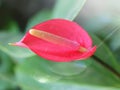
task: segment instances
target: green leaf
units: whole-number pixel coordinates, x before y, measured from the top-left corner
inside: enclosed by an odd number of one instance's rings
[[[120,64],[120,44],[119,40],[120,36],[120,20],[116,20],[110,24],[112,25],[110,26],[114,26],[114,28],[112,28],[112,33],[111,31],[110,36],[111,34],[109,44],[111,49],[113,50],[114,54],[116,57],[119,64]]]
[[[94,35],[93,36],[93,41],[98,48],[96,54],[99,58],[100,58],[105,62],[114,68],[119,72],[120,72],[120,71],[119,67],[120,69],[119,61],[118,63],[119,57],[120,52],[119,54],[118,51],[119,53],[119,45],[120,47],[119,39],[118,39],[120,35],[119,36],[120,32],[120,21],[118,20],[112,19],[108,17],[104,16],[106,17],[101,17],[93,19],[93,18],[88,21],[87,20],[85,24],[82,25],[85,26],[85,29],[92,33],[94,33],[98,35],[100,38],[101,36],[101,40]],[[115,56],[117,56],[118,58],[118,60],[117,59]],[[84,22],[83,19],[82,21]],[[116,53],[115,51],[116,49]]]
[[[56,69],[57,66],[51,69],[52,66],[57,64],[54,62],[49,62],[51,61],[44,60],[36,56],[29,58],[19,66],[18,66],[16,70],[16,74],[18,81],[18,82],[23,89],[24,90],[56,90],[56,88],[59,90],[64,90],[62,89],[69,90],[84,90],[82,89],[91,90],[120,90],[116,88],[115,87],[120,87],[119,82],[115,78],[111,77],[110,72],[105,69],[105,68],[98,64],[99,63],[94,62],[87,67],[84,71],[81,72],[81,64],[78,64],[79,71],[77,68],[77,73],[74,73],[74,71],[70,71],[73,69],[76,70],[75,68],[77,63],[81,63],[81,61],[77,62],[76,64],[72,62],[71,61],[71,66],[73,63],[73,67],[69,66],[68,65],[66,62],[66,67],[72,67],[68,70],[69,74],[70,72],[72,73],[68,75],[68,72],[66,76],[65,74],[67,73],[62,72],[63,70],[63,65],[62,63],[60,67],[59,65],[59,68],[57,72],[58,73],[54,72],[53,73],[53,69],[57,70]],[[97,86],[100,85],[102,86]],[[58,64],[60,64],[59,62]],[[72,74],[73,72],[73,76]],[[104,79],[104,83],[103,81]],[[112,87],[113,85],[114,87]],[[52,65],[51,64],[52,63]]]
[[[51,19],[51,13],[53,13],[49,10],[44,10],[42,11],[41,11],[34,15],[28,22],[26,30],[30,29],[32,27],[37,24],[49,19]]]
[[[12,74],[13,72],[14,63],[13,63],[11,58],[6,54],[0,51],[0,73],[5,74]]]
[[[114,26],[114,27],[111,31],[111,35],[110,40],[111,38],[110,44],[111,48],[115,51],[119,49],[120,48],[120,44],[119,40],[120,36],[120,20],[116,20],[109,25]]]
[[[111,68],[113,68],[119,72],[120,72],[120,68],[119,70],[120,67],[115,57],[112,52],[109,48],[104,42],[104,41],[101,40],[96,36],[92,34],[92,36],[91,34],[94,44],[98,47],[96,52],[95,55],[101,59],[103,61],[111,66],[113,67]]]
[[[15,64],[12,60],[12,58],[11,58],[6,54],[0,51],[0,90],[8,90],[12,89],[13,90],[14,87],[16,87],[16,84],[14,80],[14,68]]]
[[[1,32],[0,35],[0,49],[3,53],[4,52],[13,58],[15,58],[15,60],[20,61],[22,60],[23,62],[24,58],[28,57],[32,55],[34,55],[31,51],[25,48],[18,47],[16,46],[11,46],[7,44],[9,43],[19,41],[22,37],[23,35],[19,33],[20,34],[14,34],[12,33],[10,34],[6,32]]]
[[[57,0],[55,7],[54,6],[53,18],[62,18],[72,20],[77,16],[84,4],[86,0]]]
[[[11,83],[7,82],[2,78],[0,78],[0,90],[13,90],[14,86],[15,85],[11,85]]]
[[[83,65],[83,61],[72,62],[68,63],[59,63],[49,61],[39,58],[41,57],[33,56],[35,57],[26,58],[28,59],[16,68],[16,74],[19,85],[25,90],[54,90],[58,89],[59,90],[84,90],[82,89],[91,90],[118,90],[120,89],[116,87],[120,87],[120,80],[119,80],[110,72],[105,68],[99,64],[95,62],[92,59],[88,59],[89,61],[93,61],[92,63],[87,66],[84,70],[81,71],[82,68],[83,69],[82,63]],[[70,68],[66,70],[68,72],[66,73],[65,74],[65,70],[63,70],[67,68]],[[66,64],[66,67],[64,65]],[[86,62],[85,60],[84,62]],[[61,66],[59,65],[61,64]],[[57,66],[58,65],[60,66]],[[56,71],[57,70],[59,71]]]
[[[8,32],[11,33],[18,33],[19,32],[19,28],[17,23],[15,21],[11,21],[11,23],[10,21],[8,27],[9,25],[8,30]]]

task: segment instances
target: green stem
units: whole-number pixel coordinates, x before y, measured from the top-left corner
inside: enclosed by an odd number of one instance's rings
[[[99,58],[97,56],[93,55],[92,58],[97,62],[106,68],[113,73],[119,78],[120,78],[120,73],[118,72],[113,68],[111,68],[113,67],[103,61]]]

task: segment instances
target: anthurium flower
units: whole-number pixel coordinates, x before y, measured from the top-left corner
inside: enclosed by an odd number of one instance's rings
[[[12,45],[14,45],[23,47],[27,48],[31,50],[38,55],[48,60],[59,62],[67,62],[77,60],[82,60],[87,58],[94,54],[94,53],[96,50],[96,46],[92,47],[92,40],[86,31],[80,26],[76,23],[68,20],[62,19],[51,19],[53,20],[49,20],[36,25],[32,27],[20,41],[16,43],[12,43]]]

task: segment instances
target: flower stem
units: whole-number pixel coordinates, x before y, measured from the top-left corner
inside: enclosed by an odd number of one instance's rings
[[[113,68],[111,68],[113,67],[103,61],[99,58],[97,56],[93,55],[92,58],[97,62],[106,68],[113,73],[119,78],[120,78],[120,73],[118,72]]]

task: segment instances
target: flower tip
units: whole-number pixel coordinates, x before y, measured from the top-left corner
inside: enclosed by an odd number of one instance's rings
[[[35,29],[31,29],[30,28],[29,33],[34,36],[38,35],[42,33],[42,31]]]
[[[87,51],[87,49],[81,46],[79,49],[80,53],[81,51],[82,53]]]
[[[28,46],[21,42],[16,42],[14,43],[8,43],[8,45],[14,46],[18,46],[26,48],[28,48]]]
[[[32,29],[30,29],[29,32],[32,36],[34,32],[34,30]]]
[[[35,29],[30,29],[29,31],[30,35],[34,36],[38,38],[45,38],[43,37],[47,34],[45,32]]]
[[[34,36],[38,38],[41,38],[42,37],[44,33],[43,32],[36,29],[30,29],[29,31],[30,35]]]
[[[16,46],[16,43],[8,43],[8,45],[15,46]]]

